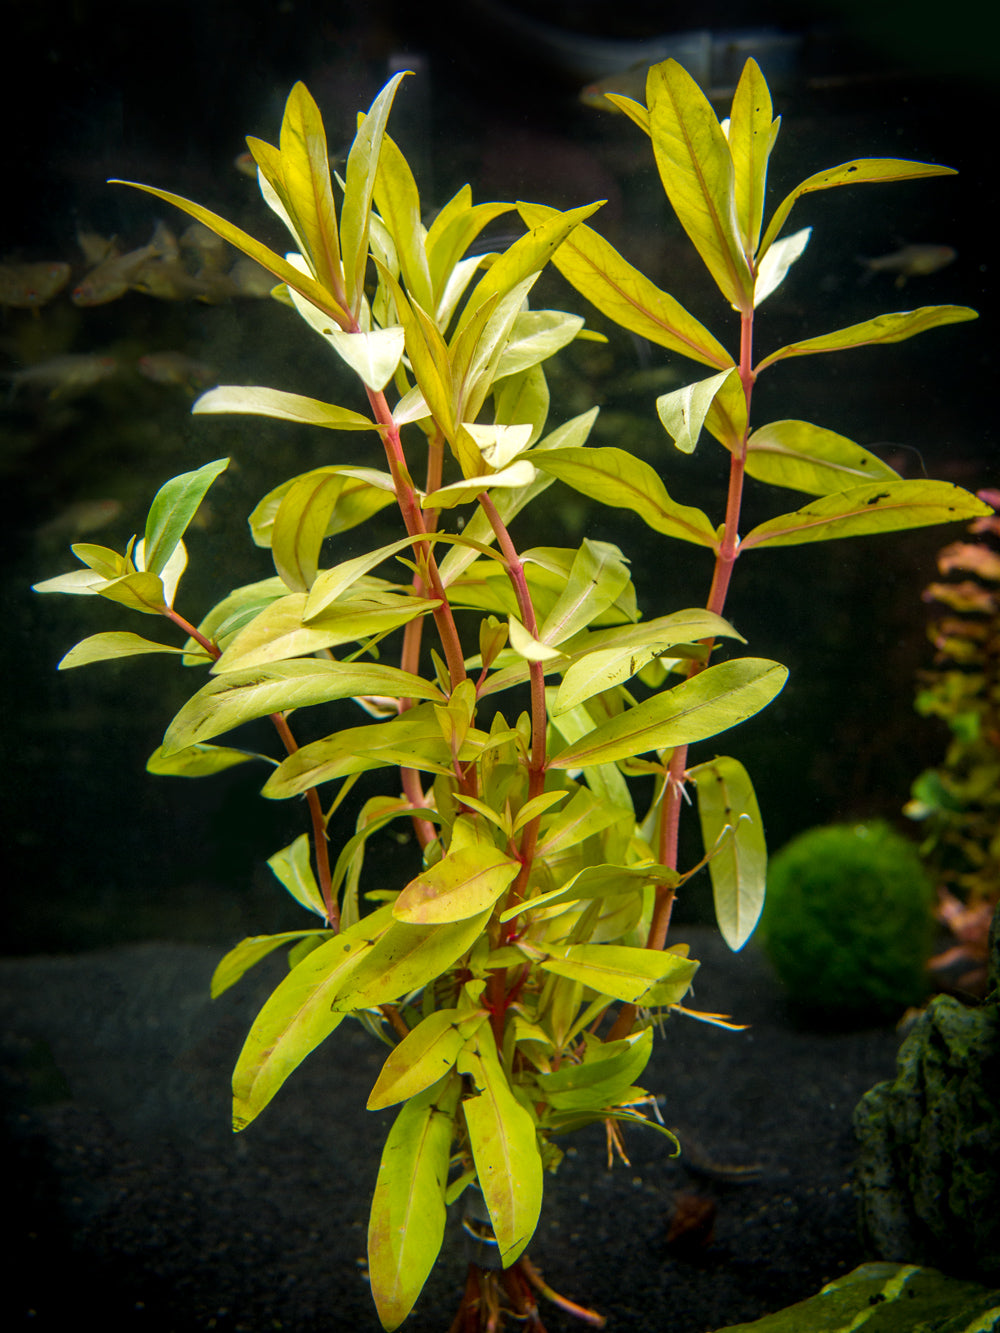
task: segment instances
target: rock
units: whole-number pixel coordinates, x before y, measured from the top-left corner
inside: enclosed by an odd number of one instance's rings
[[[934,1269],[886,1263],[868,1263],[823,1287],[816,1296],[752,1322],[727,1326],[716,1333],[845,1333],[863,1326],[865,1333],[965,1333],[994,1333],[1000,1320],[1000,1291],[945,1276]]]
[[[982,1005],[968,1009],[951,996],[937,996],[918,1019],[899,1050],[896,1081],[877,1084],[859,1102],[853,1119],[860,1148],[856,1176],[862,1241],[885,1260],[933,1264],[948,1271],[994,1281],[1000,1277],[1000,1115],[1000,940],[996,918],[991,933],[991,989]]]

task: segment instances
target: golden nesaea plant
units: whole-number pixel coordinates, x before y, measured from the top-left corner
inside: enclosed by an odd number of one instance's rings
[[[195,624],[176,608],[186,528],[225,459],[170,480],[154,498],[143,535],[122,553],[87,543],[72,547],[84,568],[38,585],[39,590],[96,594],[177,625],[184,637],[175,647],[127,632],[92,635],[66,654],[62,667],[145,653],[171,652],[208,675],[173,720],[148,766],[154,774],[207,775],[254,757],[217,739],[249,720],[270,715],[285,753],[262,787],[268,799],[307,798],[311,829],[270,859],[276,878],[314,919],[298,930],[243,941],[220,962],[212,988],[217,995],[273,949],[287,949],[290,969],[256,1018],[234,1072],[234,1128],[244,1130],[312,1051],[350,1017],[391,1046],[367,1106],[400,1108],[385,1145],[371,1209],[368,1264],[379,1318],[391,1330],[410,1312],[442,1246],[448,1205],[466,1191],[481,1190],[493,1263],[472,1263],[459,1327],[494,1326],[501,1307],[525,1317],[545,1286],[525,1255],[539,1219],[545,1171],[558,1166],[562,1133],[603,1121],[612,1147],[627,1123],[657,1126],[641,1079],[663,1016],[681,1013],[697,963],[666,938],[676,891],[699,867],[677,865],[677,832],[684,790],[694,787],[720,930],[734,950],[752,934],[764,897],[766,851],[751,779],[737,759],[708,755],[692,765],[688,750],[765,708],[786,682],[779,663],[717,650],[744,642],[722,615],[734,562],[748,551],[969,518],[986,511],[980,500],[947,483],[905,480],[849,438],[800,419],[750,426],[753,384],[762,370],[793,357],[895,341],[976,313],[953,305],[891,313],[782,347],[754,363],[755,310],[803,251],[810,232],[780,235],[800,195],[850,184],[949,174],[949,168],[892,159],[858,159],[809,177],[781,202],[764,229],[766,167],[778,130],[765,80],[751,60],[722,124],[693,80],[672,60],[649,72],[646,104],[614,99],[648,136],[668,198],[741,329],[733,351],[587,225],[597,203],[562,212],[537,203],[475,203],[465,186],[427,224],[411,169],[385,130],[399,75],[360,119],[342,178],[332,181],[321,114],[301,83],[289,95],[278,147],[250,138],[263,197],[289,230],[296,251],[285,258],[198,204],[149,186],[266,267],[282,285],[275,290],[358,377],[368,404],[363,412],[271,388],[217,387],[197,401],[195,413],[258,413],[336,432],[330,463],[292,478],[264,497],[249,519],[255,542],[271,550],[275,575],[229,591]],[[711,374],[656,401],[659,418],[682,454],[707,430],[730,455],[729,492],[722,520],[672,498],[655,469],[622,449],[587,445],[595,411],[551,426],[544,363],[575,338],[592,337],[578,315],[530,308],[531,289],[549,260],[608,318]],[[704,547],[714,566],[704,607],[640,611],[626,556],[610,542],[586,539],[576,548],[514,544],[510,522],[556,480],[603,504],[629,509],[653,532]],[[410,882],[363,889],[366,841],[396,819],[412,824],[424,862]],[[741,496],[746,475],[810,498],[740,535]],[[370,796],[348,837],[332,819],[347,792],[371,769],[399,770],[398,794]],[[359,724],[298,745],[299,711],[348,698],[360,704]],[[336,539],[391,505],[398,511],[399,538],[346,560]],[[500,252],[468,254],[485,225],[516,207],[526,233]],[[635,811],[632,778],[654,777],[650,808]],[[358,461],[348,442],[370,443],[385,461]]]

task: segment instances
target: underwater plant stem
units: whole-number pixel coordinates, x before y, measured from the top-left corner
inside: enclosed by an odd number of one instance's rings
[[[326,911],[327,924],[336,933],[340,928],[340,917],[339,908],[333,896],[326,826],[317,788],[312,786],[305,792],[311,819],[317,869],[317,878]],[[290,756],[299,748],[283,712],[269,715]]]
[[[739,553],[739,528],[749,433],[751,399],[755,376],[752,366],[753,314],[752,310],[741,313],[741,327],[739,372],[745,398],[747,423],[742,439],[732,447],[723,537],[717,552],[706,608],[719,616],[723,613],[734,565]],[[688,752],[688,745],[682,745],[673,750],[669,763],[659,827],[658,855],[660,863],[673,869],[677,867],[679,825]],[[658,886],[646,947],[656,949],[665,948],[675,897],[675,888],[666,884]],[[609,1036],[619,1037],[630,1031],[635,1013],[635,1006],[623,1006]],[[704,662],[691,661],[688,676],[694,676],[708,664]],[[706,642],[710,653],[713,640]]]
[[[340,921],[339,909],[332,895],[332,884],[325,822],[317,789],[311,786],[306,793],[312,826],[317,868],[317,878],[326,911],[327,924],[335,932],[339,931]],[[188,621],[169,606],[163,613],[204,648],[214,661],[223,655],[217,645],[206,638]],[[299,748],[283,713],[270,714],[270,719],[278,732],[289,756]]]
[[[523,565],[505,525],[488,493],[484,491],[477,498],[497,538],[498,544],[505,560],[507,573],[515,595],[524,625],[533,638],[538,638],[538,626]],[[529,800],[543,791],[546,756],[545,749],[546,715],[544,685],[544,669],[541,662],[529,662],[532,733],[529,773]]]
[[[412,537],[426,536],[429,532],[406,462],[398,428],[384,394],[366,387],[367,396],[381,434],[399,508],[408,533]],[[415,549],[419,558],[424,560],[427,569],[431,595],[442,603],[433,613],[448,667],[452,689],[467,678],[461,645],[451,608],[430,543],[419,543]]]

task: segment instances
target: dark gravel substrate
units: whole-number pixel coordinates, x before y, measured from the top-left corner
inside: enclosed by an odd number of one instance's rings
[[[228,1077],[252,1016],[280,975],[280,960],[270,959],[214,1004],[206,996],[216,953],[193,946],[146,944],[86,955],[0,961],[0,1048],[7,1142],[4,1153],[8,1218],[16,1233],[2,1299],[3,1326],[62,1329],[85,1322],[113,1330],[371,1331],[379,1329],[363,1272],[367,1209],[389,1113],[368,1114],[363,1105],[383,1055],[357,1026],[344,1026],[299,1069],[256,1123],[238,1137],[229,1132]],[[605,1314],[612,1333],[696,1333],[752,1318],[800,1299],[864,1259],[853,1229],[851,1112],[862,1091],[893,1073],[897,1036],[889,1029],[837,1034],[796,1031],[765,963],[752,947],[734,957],[711,931],[683,931],[703,965],[694,1003],[752,1024],[738,1034],[673,1018],[642,1082],[663,1096],[666,1123],[688,1129],[702,1158],[729,1165],[763,1164],[762,1178],[741,1184],[711,1179],[669,1159],[667,1141],[656,1133],[628,1132],[630,1165],[606,1169],[603,1131],[577,1135],[558,1175],[547,1181],[545,1210],[530,1255],[553,1285]],[[464,1261],[454,1222],[446,1250],[406,1328],[412,1333],[446,1333],[464,1276]],[[717,1204],[714,1240],[688,1254],[666,1248],[666,1234],[677,1191],[711,1197]],[[579,1325],[546,1311],[549,1333]]]

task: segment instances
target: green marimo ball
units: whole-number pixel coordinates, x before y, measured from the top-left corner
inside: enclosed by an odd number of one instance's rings
[[[883,822],[825,825],[800,834],[777,853],[769,863],[766,896],[759,937],[794,1005],[813,1020],[847,1024],[896,1018],[909,1005],[921,1003],[927,993],[926,964],[933,945],[932,887],[914,846]]]

